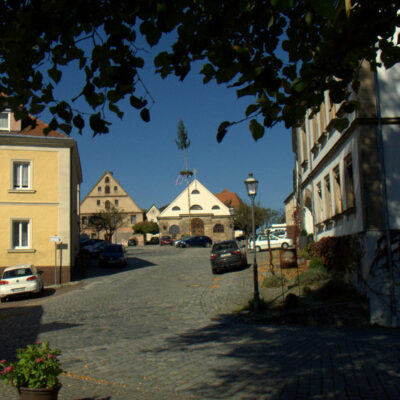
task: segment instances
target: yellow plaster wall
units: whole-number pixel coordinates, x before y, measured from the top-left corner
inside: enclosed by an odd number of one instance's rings
[[[59,186],[59,159],[58,151],[42,149],[37,148],[33,149],[22,150],[19,148],[10,147],[4,148],[0,151],[0,171],[3,171],[0,175],[0,202],[58,202]],[[11,160],[28,160],[32,161],[32,169],[31,173],[32,179],[32,188],[35,192],[33,193],[8,193],[12,187]]]
[[[54,264],[54,243],[50,242],[50,237],[58,232],[58,206],[37,206],[13,205],[8,207],[0,207],[0,225],[4,228],[0,230],[0,247],[1,251],[0,264],[1,267],[15,265],[21,263],[31,263],[37,266],[50,266]],[[26,219],[30,219],[31,223],[31,245],[33,252],[10,251],[11,247],[10,227],[12,218]]]

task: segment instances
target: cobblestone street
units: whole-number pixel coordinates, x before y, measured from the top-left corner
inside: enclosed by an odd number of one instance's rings
[[[213,277],[209,262],[209,249],[180,249],[169,247],[147,246],[129,249],[129,266],[122,270],[101,270],[95,265],[88,265],[84,279],[69,290],[57,290],[56,294],[37,299],[10,301],[0,306],[0,358],[10,358],[17,348],[36,341],[48,340],[52,346],[62,349],[62,365],[66,373],[62,378],[63,386],[59,395],[59,400],[200,399],[400,399],[400,336],[397,329],[369,328],[331,328],[288,326],[273,326],[260,323],[246,323],[232,317],[231,313],[246,304],[252,296],[252,269]],[[11,400],[18,398],[16,389],[0,384],[0,398]]]

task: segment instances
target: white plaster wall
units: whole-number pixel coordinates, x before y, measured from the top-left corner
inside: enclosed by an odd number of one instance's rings
[[[400,116],[400,65],[396,65],[391,68],[387,70],[381,67],[378,71],[378,78],[380,95],[381,103],[381,112],[383,118],[395,118]]]
[[[400,229],[400,124],[393,124],[391,125],[383,125],[382,130],[384,145],[385,168],[386,172],[386,185],[388,205],[390,229]]]

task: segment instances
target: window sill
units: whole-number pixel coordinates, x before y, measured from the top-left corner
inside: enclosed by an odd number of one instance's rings
[[[37,251],[34,249],[8,249],[7,252],[10,253],[34,253]]]
[[[36,190],[32,189],[10,189],[9,188],[8,193],[18,193],[31,194],[36,193]]]
[[[354,206],[352,207],[351,207],[343,211],[344,216],[345,215],[349,215],[357,213],[356,212],[356,207]]]

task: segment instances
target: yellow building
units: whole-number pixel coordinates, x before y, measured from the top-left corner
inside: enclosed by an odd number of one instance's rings
[[[35,265],[43,274],[45,284],[63,283],[71,280],[71,275],[79,249],[79,185],[82,181],[82,175],[79,155],[76,143],[73,139],[57,131],[51,131],[46,137],[42,131],[47,125],[38,120],[28,119],[21,122],[14,119],[12,113],[2,111],[0,118],[0,222],[1,228],[0,233],[0,268],[26,263]]]

